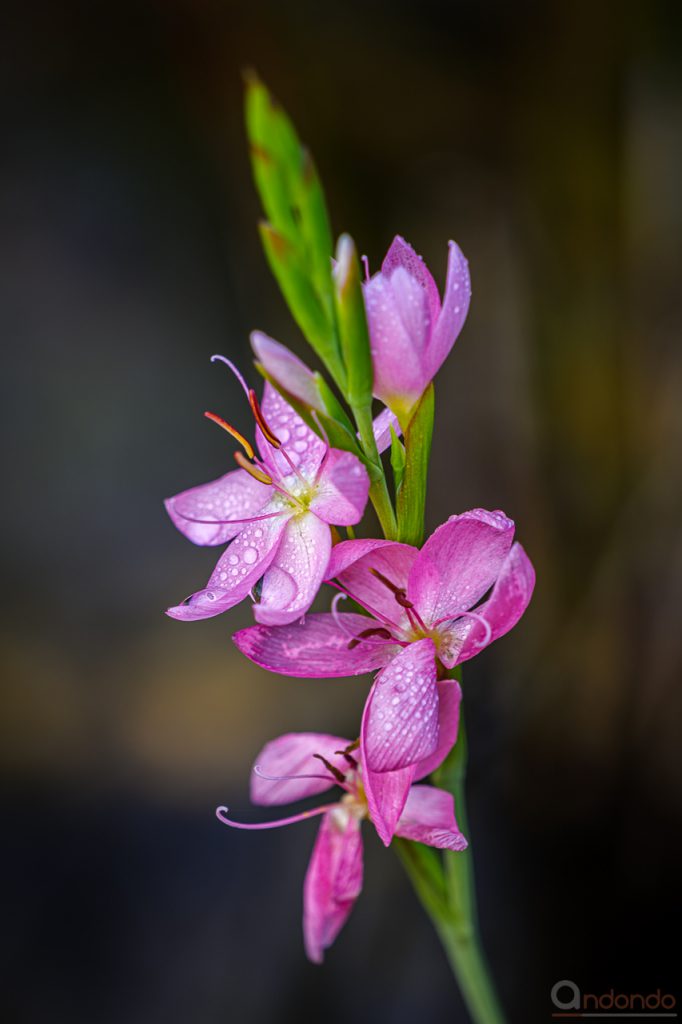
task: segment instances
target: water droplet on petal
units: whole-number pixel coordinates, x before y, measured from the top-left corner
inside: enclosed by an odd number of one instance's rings
[[[246,563],[250,565],[254,564],[257,560],[258,554],[257,550],[253,547],[247,547],[243,553],[243,558]]]

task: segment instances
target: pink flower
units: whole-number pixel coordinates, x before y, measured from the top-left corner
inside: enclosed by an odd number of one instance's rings
[[[250,627],[234,635],[235,643],[246,656],[267,670],[299,677],[345,677],[379,669],[365,706],[362,725],[362,740],[367,768],[379,778],[386,773],[406,796],[417,765],[434,755],[442,743],[439,678],[443,671],[469,659],[514,626],[530,602],[535,580],[534,568],[521,546],[513,542],[514,524],[501,513],[478,509],[451,518],[436,530],[420,550],[408,545],[382,540],[345,541],[334,548],[326,576],[343,592],[335,598],[331,613],[311,614],[302,625],[279,628]],[[395,822],[395,798],[378,788],[372,817],[382,838],[389,842]],[[340,613],[336,606],[343,593],[352,599],[369,614]]]
[[[319,964],[345,923],[362,888],[363,874],[363,855],[360,829],[362,820],[369,818],[374,822],[374,786],[378,784],[397,795],[394,831],[396,835],[442,849],[463,850],[468,846],[456,823],[453,798],[449,793],[428,785],[411,786],[403,796],[401,786],[392,786],[388,775],[378,782],[367,769],[362,739],[354,743],[339,737],[313,733],[286,734],[266,744],[257,759],[251,786],[251,798],[254,803],[267,806],[284,804],[321,793],[337,784],[344,792],[339,800],[287,818],[265,823],[247,824],[234,821],[227,817],[228,807],[219,807],[216,812],[220,822],[237,828],[258,830],[283,826],[319,814],[323,817],[305,878],[303,926],[306,951],[310,960]],[[443,733],[451,747],[456,737],[460,691],[456,681],[439,682],[443,696]],[[447,752],[444,745],[439,754],[417,765],[412,777],[420,780],[439,764]],[[359,745],[359,761],[352,755]]]
[[[260,623],[289,624],[306,613],[325,575],[331,551],[331,525],[353,525],[360,521],[367,501],[369,481],[365,468],[352,453],[329,448],[303,421],[270,384],[265,385],[262,409],[239,375],[256,418],[259,460],[250,444],[228,424],[212,414],[207,414],[241,442],[249,459],[238,453],[234,455],[241,467],[207,484],[189,489],[165,501],[167,510],[176,527],[197,545],[217,545],[232,541],[220,558],[206,586],[166,613],[177,619],[192,620],[217,615],[245,599],[262,578],[259,601],[255,604],[255,617]]]
[[[364,285],[365,301],[369,325],[374,371],[374,394],[397,414],[403,422],[448,355],[465,321],[470,303],[471,287],[467,262],[457,244],[450,241],[446,286],[442,305],[435,282],[424,262],[404,239],[397,235],[387,253],[380,271]]]

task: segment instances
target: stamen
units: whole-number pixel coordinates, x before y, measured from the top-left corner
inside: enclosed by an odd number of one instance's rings
[[[246,438],[237,430],[221,417],[211,412],[205,411],[204,416],[219,426],[230,434],[243,448],[249,458],[252,459],[256,456],[253,448]]]
[[[344,757],[348,764],[354,769],[358,767],[358,763],[356,759],[348,752],[348,748],[343,750],[335,751],[335,754]]]
[[[278,450],[281,448],[281,442],[274,433],[265,420],[254,390],[250,388],[247,394],[250,406],[257,424],[263,434],[270,445]]]
[[[365,271],[365,281],[369,282],[370,278],[370,274],[369,261],[367,255],[361,255],[361,261],[363,264]]]
[[[313,757],[320,760],[340,785],[345,783],[345,777],[343,773],[320,754],[314,753]]]
[[[248,830],[259,830],[275,828],[286,826],[332,810],[338,806],[338,803],[330,803],[311,810],[305,811],[293,816],[269,822],[253,823],[248,823],[238,822],[231,819],[227,818],[228,807],[223,806],[216,808],[216,815],[219,821],[224,824],[234,828]]]
[[[311,410],[311,415],[322,436],[325,446],[325,450],[319,465],[315,476],[314,485],[317,485],[327,463],[331,449],[329,438],[327,432],[323,426],[316,410]]]
[[[219,354],[216,354],[211,357],[211,362],[221,361],[229,368],[236,377],[248,398],[249,393],[249,389],[242,375],[235,365],[227,358]]]
[[[391,641],[394,639],[388,629],[381,627],[373,627],[362,631],[351,639],[348,645],[348,650],[351,650],[358,646],[364,640],[373,637],[377,637],[382,639]]]
[[[421,629],[424,632],[428,632],[427,628],[421,617],[414,606],[410,603],[406,608],[407,614],[413,628]]]
[[[250,462],[245,459],[241,452],[235,452],[234,455],[235,460],[239,466],[260,482],[269,485],[273,485],[273,481],[272,478]]]
[[[373,575],[393,593],[398,604],[405,609],[414,609],[413,603],[407,599],[406,591],[395,584],[375,568],[371,567],[368,571]]]
[[[206,519],[199,519],[177,512],[176,514],[187,521],[200,524],[215,525],[247,524],[275,518],[281,516],[284,512],[277,512],[248,518],[220,520]]]
[[[302,774],[284,775],[280,776],[268,774],[261,769],[259,765],[254,765],[253,772],[259,777],[271,781],[293,781],[301,779],[315,779],[329,782],[328,776],[319,774]]]

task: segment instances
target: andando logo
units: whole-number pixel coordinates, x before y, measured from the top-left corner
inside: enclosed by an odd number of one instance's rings
[[[626,1016],[630,1019],[639,1017],[652,1020],[659,1018],[674,1018],[678,1016],[675,996],[669,993],[662,993],[660,989],[646,994],[640,993],[628,993],[617,991],[612,988],[600,994],[592,993],[583,993],[577,983],[567,978],[555,983],[551,991],[551,999],[556,1011],[552,1013],[552,1018],[575,1019],[586,1017],[617,1018]]]

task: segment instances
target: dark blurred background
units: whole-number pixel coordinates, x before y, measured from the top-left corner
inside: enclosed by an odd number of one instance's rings
[[[468,323],[440,377],[429,525],[475,505],[507,510],[538,569],[538,587],[530,610],[516,631],[466,667],[465,696],[471,745],[470,810],[484,938],[512,1022],[549,1020],[551,984],[569,977],[586,992],[676,990],[679,962],[671,928],[679,929],[682,532],[681,385],[682,71],[679,3],[504,3],[124,2],[30,2],[4,8],[0,261],[2,300],[3,539],[6,569],[0,635],[5,691],[2,729],[4,902],[2,1019],[15,1024],[129,1024],[466,1021],[443,954],[394,856],[367,829],[365,893],[322,969],[306,964],[301,943],[301,885],[316,825],[258,834],[229,832],[212,817],[218,803],[248,818],[248,768],[264,740],[293,728],[354,734],[368,683],[270,678],[231,649],[230,630],[249,622],[249,607],[191,626],[168,620],[161,611],[205,582],[217,553],[187,543],[164,517],[161,498],[228,469],[232,446],[200,416],[209,407],[248,425],[239,389],[208,357],[219,350],[248,367],[248,331],[257,326],[306,354],[260,251],[242,118],[241,69],[253,64],[286,106],[318,160],[337,232],[349,229],[376,269],[394,233],[402,233],[423,254],[442,287],[448,237],[456,238],[471,261],[474,297]]]

